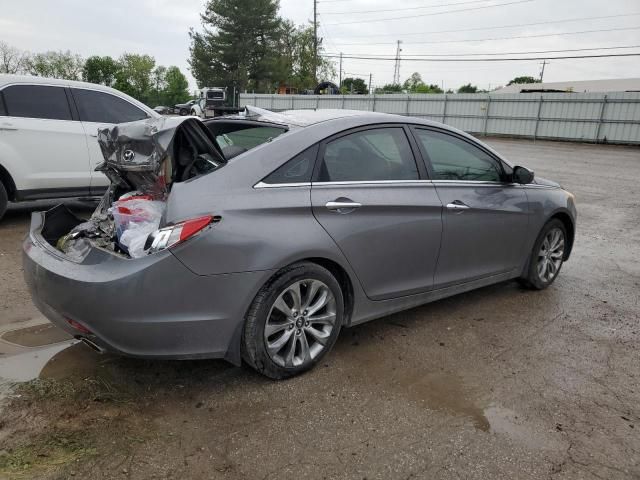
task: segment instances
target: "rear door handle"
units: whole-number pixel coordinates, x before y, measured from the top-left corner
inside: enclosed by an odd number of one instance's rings
[[[467,210],[471,208],[472,207],[470,207],[464,203],[458,200],[456,200],[451,203],[447,204],[447,209],[454,210]]]
[[[14,131],[18,130],[18,128],[9,123],[3,123],[1,124],[0,125],[0,131]]]
[[[347,201],[330,201],[325,204],[326,208],[331,211],[335,211],[339,213],[349,213],[346,211],[351,211],[355,209],[359,208],[363,205],[357,202]]]

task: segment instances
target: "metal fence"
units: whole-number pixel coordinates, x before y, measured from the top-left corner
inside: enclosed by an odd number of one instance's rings
[[[435,120],[474,134],[592,142],[640,144],[640,92],[614,92],[606,94],[598,93],[490,94],[427,94],[417,95],[395,94],[373,95],[296,95],[240,94],[240,106],[251,105],[275,111],[294,109],[349,109],[391,113]]]

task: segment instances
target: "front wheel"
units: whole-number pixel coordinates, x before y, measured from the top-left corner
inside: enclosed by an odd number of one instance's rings
[[[565,255],[566,243],[567,236],[564,224],[559,219],[553,219],[545,224],[539,234],[532,251],[526,276],[522,278],[526,286],[534,289],[541,290],[546,288],[553,283],[559,273],[563,263]]]
[[[343,296],[339,283],[328,270],[316,264],[304,262],[287,267],[267,283],[260,291],[254,300],[248,312],[242,338],[242,351],[244,360],[257,371],[273,379],[284,379],[301,373],[313,367],[333,347],[342,325],[344,312]]]
[[[186,116],[188,114],[188,110],[186,109],[180,109],[179,111],[179,115],[182,116]]]

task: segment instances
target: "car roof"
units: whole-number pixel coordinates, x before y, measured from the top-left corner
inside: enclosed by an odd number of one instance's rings
[[[54,86],[61,86],[82,88],[105,92],[125,99],[148,112],[152,112],[155,114],[151,108],[120,91],[113,88],[98,84],[87,82],[36,76],[24,75],[18,75],[0,74],[0,88],[6,85],[15,84],[34,84]]]

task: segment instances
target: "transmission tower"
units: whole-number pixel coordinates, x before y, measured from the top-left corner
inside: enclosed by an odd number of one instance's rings
[[[394,79],[393,83],[395,84],[399,84],[400,82],[400,54],[402,50],[400,45],[402,44],[402,40],[397,40],[397,47],[395,59]]]

